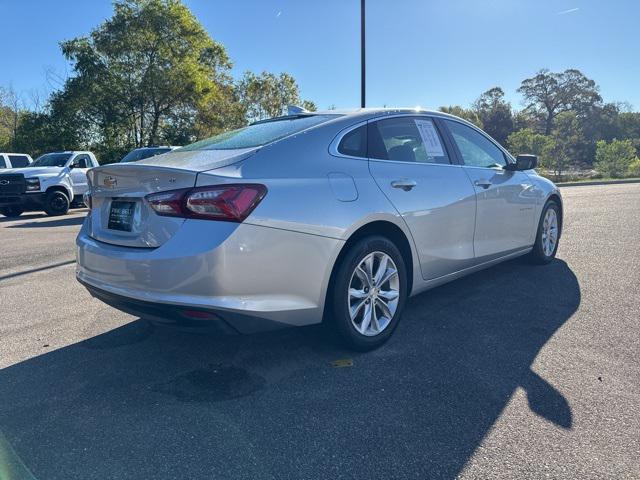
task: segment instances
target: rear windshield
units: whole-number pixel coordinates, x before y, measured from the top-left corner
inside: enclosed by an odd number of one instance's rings
[[[63,167],[72,155],[71,153],[49,153],[51,154],[46,154],[39,157],[32,163],[28,166],[33,167]]]
[[[160,147],[158,148],[151,148],[137,149],[130,152],[124,157],[119,162],[124,163],[132,162],[148,158],[165,153],[170,152],[172,148]]]
[[[250,125],[239,129],[223,133],[195,143],[182,148],[182,150],[224,150],[250,148],[264,145],[327,121],[336,116],[332,115],[308,115],[267,121]]]

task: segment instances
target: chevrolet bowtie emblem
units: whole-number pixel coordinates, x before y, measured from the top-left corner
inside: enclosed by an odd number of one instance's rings
[[[117,186],[117,179],[111,176],[108,176],[104,178],[103,183],[104,186],[109,188],[113,188]]]

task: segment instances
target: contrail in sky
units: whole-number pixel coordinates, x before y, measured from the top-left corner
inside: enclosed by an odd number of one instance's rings
[[[579,11],[579,8],[573,8],[571,9],[570,9],[562,11],[556,13],[556,15],[563,15],[573,13]]]

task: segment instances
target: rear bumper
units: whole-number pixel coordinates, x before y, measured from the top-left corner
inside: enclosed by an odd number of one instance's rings
[[[19,206],[23,208],[40,208],[44,205],[45,197],[45,193],[41,192],[33,192],[35,193],[13,194],[0,194],[0,207]]]
[[[199,325],[215,326],[220,333],[230,334],[247,333],[280,328],[284,326],[276,322],[262,322],[256,323],[253,318],[243,319],[230,315],[220,316],[218,312],[204,308],[189,308],[172,305],[162,304],[138,300],[99,289],[83,281],[79,280],[87,289],[92,296],[110,306],[126,313],[146,319],[164,323],[181,324],[190,326]]]
[[[343,244],[340,240],[261,226],[199,220],[187,220],[174,236],[162,246],[155,248],[123,247],[96,241],[87,234],[87,218],[77,238],[77,279],[96,297],[118,309],[143,317],[172,321],[189,321],[197,318],[221,322],[242,333],[279,327],[308,325],[322,321],[326,290],[332,267]]]

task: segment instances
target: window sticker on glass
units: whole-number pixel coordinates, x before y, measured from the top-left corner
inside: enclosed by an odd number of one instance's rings
[[[415,119],[414,121],[422,139],[427,155],[434,157],[438,157],[445,156],[438,134],[432,121]]]

